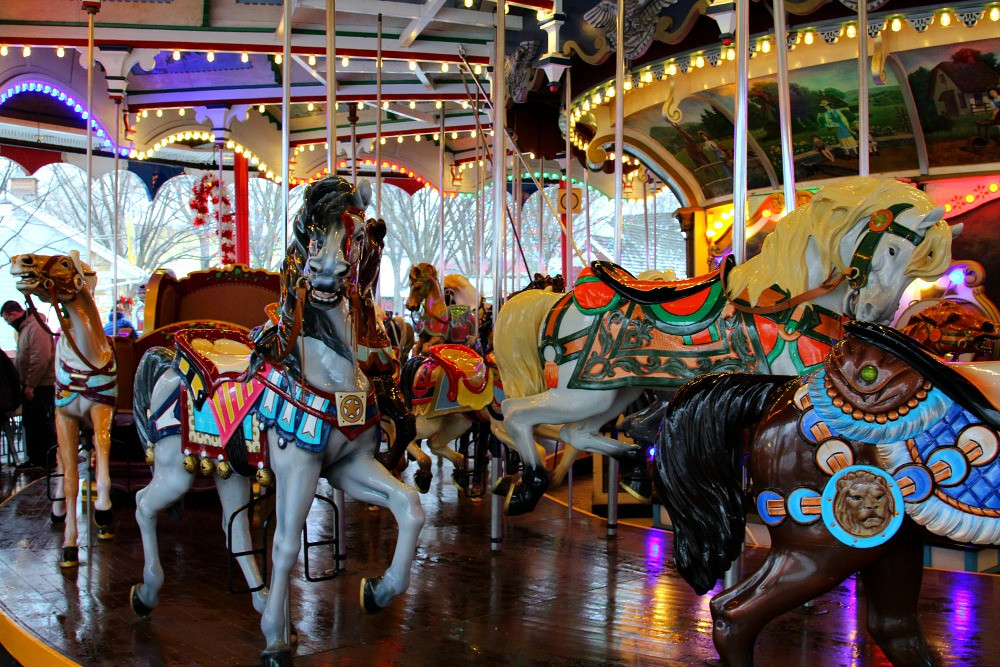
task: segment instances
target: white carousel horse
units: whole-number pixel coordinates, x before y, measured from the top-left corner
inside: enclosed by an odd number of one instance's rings
[[[164,574],[159,562],[155,525],[157,512],[177,501],[191,485],[193,477],[184,466],[195,467],[200,452],[202,471],[214,471],[226,518],[249,497],[250,479],[240,476],[226,477],[234,471],[251,475],[271,467],[276,485],[276,517],[270,588],[255,595],[254,607],[263,612],[261,626],[266,642],[261,663],[277,665],[290,663],[289,574],[299,553],[303,528],[320,476],[360,501],[389,508],[399,524],[399,534],[391,564],[382,576],[362,579],[361,597],[364,610],[374,614],[407,589],[418,535],[425,519],[416,491],[392,477],[375,459],[378,413],[375,398],[350,346],[352,324],[345,294],[354,278],[365,236],[363,213],[372,194],[365,180],[356,189],[341,177],[330,176],[309,187],[297,218],[284,264],[280,325],[263,327],[256,335],[254,353],[247,360],[248,347],[232,340],[213,340],[209,330],[179,332],[179,353],[157,347],[144,355],[137,374],[135,408],[140,433],[155,451],[153,482],[139,493],[136,517],[141,528],[146,562],[143,581],[132,588],[131,605],[139,615],[148,615],[157,604]],[[183,443],[180,434],[189,415],[175,413],[175,403],[195,405],[212,383],[212,364],[216,379],[228,380],[201,406],[206,411],[219,393],[228,389],[233,400],[251,406],[234,422],[226,422],[234,435],[223,437],[223,422],[217,420],[216,444]],[[250,543],[245,513],[241,513],[233,539],[235,551]],[[252,559],[245,557],[240,561],[251,587],[261,580]],[[263,431],[255,452],[251,434]],[[251,448],[241,447],[249,434]]]
[[[858,177],[820,190],[811,202],[786,216],[765,242],[761,254],[730,271],[674,283],[642,285],[617,266],[596,261],[577,281],[572,297],[527,291],[508,302],[497,317],[495,353],[507,397],[502,405],[503,423],[494,424],[494,434],[521,454],[525,467],[521,481],[506,487],[508,514],[531,512],[549,484],[549,477],[533,445],[532,432],[539,424],[562,424],[560,440],[578,449],[615,457],[634,470],[646,467],[641,449],[601,435],[597,429],[616,416],[646,388],[671,388],[705,372],[740,370],[761,373],[800,374],[818,363],[840,330],[841,315],[883,323],[890,322],[905,286],[915,278],[936,278],[948,267],[953,233],[942,219],[944,213],[923,192],[897,181]]]
[[[551,475],[551,483],[552,487],[559,487],[565,479],[574,464],[582,452],[570,445],[566,445],[560,458]],[[638,274],[637,279],[641,281],[655,281],[668,282],[677,280],[676,274],[673,270],[669,269],[661,271],[651,269],[642,272]]]
[[[19,279],[16,288],[29,299],[29,316],[38,316],[30,297],[36,296],[53,305],[62,330],[55,351],[56,378],[55,415],[60,470],[64,476],[63,481],[66,512],[62,556],[59,565],[66,568],[78,565],[78,535],[76,506],[80,488],[78,468],[78,450],[81,429],[92,428],[97,464],[97,494],[94,517],[100,540],[113,538],[113,517],[111,505],[109,464],[110,450],[110,429],[114,415],[117,393],[117,372],[113,350],[103,330],[102,319],[95,303],[92,291],[96,285],[96,273],[80,260],[79,253],[75,251],[69,255],[48,256],[28,254],[16,255],[11,260],[11,274]],[[57,501],[53,511],[53,519],[57,519],[63,501]]]

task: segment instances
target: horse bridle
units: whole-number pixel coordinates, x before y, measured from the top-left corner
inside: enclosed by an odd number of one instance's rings
[[[108,366],[98,367],[92,364],[80,349],[72,334],[72,325],[68,318],[63,315],[62,304],[58,299],[57,281],[47,274],[55,263],[66,256],[62,255],[50,256],[36,275],[45,276],[41,283],[48,292],[49,300],[55,311],[61,330],[60,337],[65,337],[71,348],[77,356],[92,372],[99,373],[106,371]],[[53,337],[58,335],[51,331],[41,316],[30,294],[25,294],[29,312],[47,334]],[[77,287],[74,280],[73,290],[66,286],[58,285],[67,294],[71,295],[70,301],[74,300],[86,284],[86,276],[81,274],[74,263],[75,272],[74,277],[78,276],[84,281],[83,285]],[[114,354],[112,350],[112,359]]]
[[[873,254],[884,234],[890,234],[904,239],[918,246],[926,237],[895,222],[895,217],[914,206],[908,203],[900,203],[875,212],[869,219],[868,228],[854,252],[847,273],[840,274],[834,269],[823,283],[807,292],[769,306],[744,306],[732,301],[735,310],[760,315],[772,314],[791,308],[831,292],[847,279],[852,290],[859,290],[867,284]],[[725,283],[729,268],[724,263],[721,273],[724,291],[728,294]]]

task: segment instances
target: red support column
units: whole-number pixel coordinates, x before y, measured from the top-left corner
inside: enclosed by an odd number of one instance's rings
[[[235,188],[236,258],[238,263],[249,265],[250,261],[249,248],[250,244],[249,233],[249,212],[248,161],[242,153],[234,153],[234,172]]]

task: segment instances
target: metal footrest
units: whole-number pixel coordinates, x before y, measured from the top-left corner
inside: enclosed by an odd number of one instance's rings
[[[314,499],[327,503],[333,511],[333,534],[331,538],[312,541],[309,537],[308,520],[303,528],[304,573],[307,581],[312,582],[319,582],[329,580],[337,576],[341,570],[341,562],[338,556],[340,539],[339,528],[339,510],[334,502],[329,498],[317,494]],[[310,550],[324,547],[332,547],[334,567],[323,574],[313,576],[311,568]]]

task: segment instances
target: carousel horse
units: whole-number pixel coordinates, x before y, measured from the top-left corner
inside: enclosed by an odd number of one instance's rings
[[[362,579],[361,600],[364,611],[374,614],[407,589],[416,542],[425,518],[416,491],[395,479],[375,459],[379,414],[375,393],[359,367],[352,340],[352,310],[348,293],[367,243],[363,213],[372,195],[366,180],[356,188],[344,179],[332,175],[310,186],[295,221],[284,263],[282,296],[273,323],[256,329],[252,339],[234,332],[200,329],[182,330],[176,334],[176,349],[154,348],[142,356],[137,373],[134,405],[138,431],[151,450],[154,465],[152,482],[138,493],[136,518],[141,530],[145,555],[144,580],[131,589],[130,603],[137,615],[149,615],[157,604],[164,577],[159,560],[155,524],[158,511],[174,504],[191,487],[194,469],[215,477],[226,519],[250,498],[251,477],[276,486],[276,521],[269,592],[261,590],[253,597],[267,644],[260,661],[267,666],[290,663],[289,575],[300,549],[302,531],[320,476],[360,501],[390,508],[400,528],[392,561],[383,576]],[[233,526],[234,551],[248,550],[251,541],[245,512],[240,512]],[[261,580],[252,556],[242,556],[239,562],[251,587]]]
[[[465,345],[443,344],[424,348],[425,356],[415,355],[404,363],[400,381],[404,396],[416,418],[416,439],[407,449],[408,454],[418,462],[418,469],[414,476],[414,483],[422,493],[427,493],[432,479],[431,459],[416,443],[426,439],[431,453],[453,463],[452,481],[461,490],[467,489],[469,481],[465,453],[451,448],[450,444],[477,426],[485,426],[500,417],[499,405],[503,398],[503,390],[492,353],[484,355]],[[492,326],[492,309],[487,308],[486,300],[480,299],[478,314],[480,349],[488,350]],[[561,275],[554,277],[539,274],[522,291],[531,289],[552,291],[564,283]]]
[[[852,321],[845,325],[847,336],[835,345],[820,368],[804,378],[727,373],[702,376],[681,387],[668,407],[655,448],[655,475],[674,526],[674,560],[680,573],[699,595],[712,589],[741,551],[747,510],[754,506],[770,532],[773,546],[760,569],[711,600],[714,643],[725,665],[752,665],[755,640],[767,622],[830,590],[856,572],[865,586],[868,630],[893,665],[931,665],[931,660],[918,624],[917,609],[926,532],[961,543],[1000,545],[1000,468],[997,464],[1000,393],[1000,362],[946,363],[900,332],[880,325]],[[744,460],[751,484],[745,488]]]
[[[582,452],[570,445],[565,445],[563,453],[551,474],[551,487],[559,487],[567,476],[570,470]],[[640,273],[636,278],[641,281],[677,281],[676,274],[672,269],[662,271],[656,270],[647,270]],[[648,498],[643,497],[631,486],[625,485],[621,487],[627,492],[640,500],[648,501]],[[634,408],[641,404],[643,409],[648,408],[649,400],[640,399],[638,403],[625,410],[626,414],[632,413]],[[557,278],[561,280],[561,273]],[[552,291],[565,291],[556,289]],[[621,427],[620,423],[615,426]]]
[[[996,323],[986,316],[973,306],[950,300],[943,300],[914,314],[902,329],[904,333],[923,345],[939,356],[956,361],[988,361],[994,359],[994,351],[998,335]]]
[[[525,465],[521,480],[499,483],[494,493],[506,493],[506,513],[513,515],[531,511],[549,485],[549,476],[533,445],[533,431],[539,424],[562,424],[559,439],[576,448],[617,458],[627,474],[624,481],[648,498],[645,456],[640,446],[624,444],[597,432],[645,389],[672,389],[703,373],[738,370],[760,373],[804,373],[819,363],[840,332],[842,314],[888,324],[906,287],[916,277],[936,278],[949,266],[952,229],[942,220],[943,212],[922,191],[897,181],[858,177],[822,188],[810,202],[787,215],[765,241],[760,254],[735,268],[728,262],[711,274],[677,282],[639,282],[617,265],[598,261],[581,273],[570,295],[533,291],[516,296],[498,313],[494,350],[504,385],[503,422],[494,424],[494,434],[517,451]]]
[[[436,267],[428,263],[421,263],[411,267],[409,275],[410,291],[404,306],[413,314],[417,341],[411,352],[416,356],[432,345],[449,343],[467,345],[471,343],[476,326],[475,318],[479,300],[476,290],[465,277],[454,274],[445,276],[443,289],[439,281]]]
[[[67,255],[48,256],[27,254],[17,255],[11,259],[11,274],[19,279],[15,287],[28,298],[30,316],[40,317],[30,297],[35,296],[48,302],[55,310],[61,329],[55,352],[56,382],[55,417],[60,469],[63,474],[64,500],[55,502],[52,519],[57,522],[64,501],[66,510],[62,555],[59,566],[65,568],[78,566],[78,534],[76,508],[80,487],[78,468],[78,450],[81,429],[92,429],[97,465],[97,493],[94,515],[98,540],[113,538],[113,519],[109,466],[111,441],[110,433],[117,397],[117,372],[114,353],[103,328],[103,322],[92,295],[97,281],[95,272],[81,260],[78,251]],[[43,321],[39,319],[43,329],[49,331]]]

